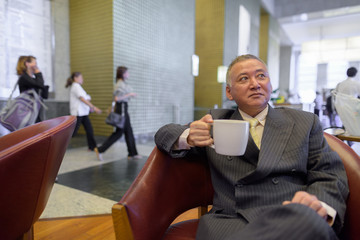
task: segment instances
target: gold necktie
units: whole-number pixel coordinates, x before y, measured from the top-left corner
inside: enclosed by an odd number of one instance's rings
[[[255,143],[260,150],[260,139],[256,132],[256,129],[255,129],[259,122],[256,118],[252,118],[254,119],[249,120],[250,126],[250,132]]]

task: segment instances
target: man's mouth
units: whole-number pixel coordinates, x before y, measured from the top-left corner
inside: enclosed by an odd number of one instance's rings
[[[261,93],[254,93],[249,96],[250,97],[256,97],[263,96],[263,94]]]

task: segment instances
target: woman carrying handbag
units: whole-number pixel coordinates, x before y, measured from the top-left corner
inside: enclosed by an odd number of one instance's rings
[[[128,101],[133,97],[137,95],[132,89],[126,82],[129,76],[128,70],[125,66],[121,66],[117,68],[116,80],[116,84],[114,88],[114,95],[115,107],[114,112],[121,115],[125,116],[125,121],[122,128],[116,127],[114,132],[108,137],[102,145],[95,150],[98,156],[99,161],[103,159],[101,153],[105,152],[111,145],[121,138],[122,134],[124,133],[128,151],[128,159],[137,159],[142,157],[137,152],[135,140],[133,133],[132,128],[130,121],[130,117],[128,113]]]

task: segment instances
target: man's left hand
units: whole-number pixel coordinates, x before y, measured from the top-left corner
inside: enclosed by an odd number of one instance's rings
[[[318,200],[316,196],[303,191],[300,191],[296,192],[292,200],[290,201],[285,201],[284,200],[283,205],[286,205],[292,203],[297,203],[305,205],[311,208],[315,211],[323,218],[326,220],[328,216],[327,211],[322,205],[320,201]]]

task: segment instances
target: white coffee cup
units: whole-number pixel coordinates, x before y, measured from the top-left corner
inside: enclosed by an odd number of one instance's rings
[[[218,154],[233,156],[240,156],[244,154],[246,149],[249,133],[249,124],[247,121],[239,120],[220,119],[218,120],[214,120],[213,125],[213,133],[214,145],[212,146]]]

